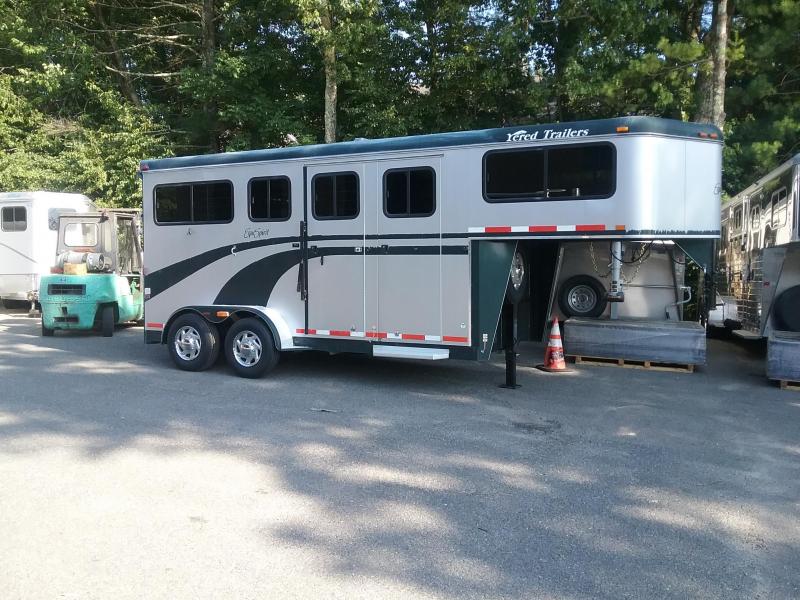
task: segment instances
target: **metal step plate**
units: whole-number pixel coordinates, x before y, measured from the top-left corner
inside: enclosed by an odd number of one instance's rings
[[[441,360],[449,358],[449,349],[441,348],[413,347],[405,346],[373,345],[373,356],[380,357],[410,359],[433,360]]]

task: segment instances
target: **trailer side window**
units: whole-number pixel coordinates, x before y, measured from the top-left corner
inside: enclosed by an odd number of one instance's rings
[[[7,232],[21,232],[27,230],[27,214],[26,207],[22,206],[16,206],[12,207],[6,207],[2,208],[2,213],[0,217],[0,230]]]
[[[229,182],[192,183],[158,186],[155,191],[155,214],[157,223],[163,224],[223,223],[232,221],[233,215],[233,185]]]
[[[433,215],[435,211],[435,171],[429,167],[419,167],[421,168],[399,169],[389,170],[384,173],[384,212],[389,217],[427,217]]]
[[[742,226],[742,215],[743,211],[742,206],[738,206],[734,211],[734,222],[733,226],[734,230],[741,230]]]
[[[312,212],[315,218],[320,220],[331,219],[352,219],[359,215],[359,180],[356,173],[347,172],[315,175],[312,182],[313,192]]]
[[[491,151],[484,154],[484,198],[489,202],[545,201],[554,199],[607,198],[614,194],[615,186],[615,147],[608,142],[547,148],[538,148]]]
[[[250,219],[254,221],[284,221],[290,219],[291,209],[290,181],[287,176],[252,179],[249,184],[249,209]]]

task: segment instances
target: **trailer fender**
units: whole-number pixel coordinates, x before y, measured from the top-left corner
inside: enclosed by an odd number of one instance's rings
[[[206,306],[192,306],[184,307],[173,314],[164,326],[164,335],[168,332],[171,325],[177,317],[188,312],[197,313],[211,323],[223,327],[243,318],[257,318],[265,323],[273,337],[277,351],[294,348],[291,330],[279,312],[273,309],[253,306],[209,305]],[[162,336],[162,343],[166,343],[166,338]]]

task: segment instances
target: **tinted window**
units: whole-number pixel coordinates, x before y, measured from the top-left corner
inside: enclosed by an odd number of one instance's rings
[[[20,206],[16,206],[14,207],[4,207],[1,212],[0,219],[0,227],[2,231],[11,232],[19,232],[27,230],[27,218],[26,207]]]
[[[358,176],[354,173],[321,174],[313,178],[313,202],[312,206],[314,217],[318,219],[348,219],[356,217],[359,213],[359,185]]]
[[[161,223],[193,223],[230,222],[233,217],[233,188],[231,182],[213,182],[158,186],[155,191],[155,205],[156,222]]]
[[[610,196],[613,192],[613,151],[611,146],[607,145],[599,146],[582,146],[567,148],[552,148],[547,151],[547,181],[548,197]]]
[[[493,201],[505,201],[519,199],[543,198],[545,194],[544,173],[544,151],[536,149],[532,150],[520,150],[492,152],[486,155],[485,162],[484,181],[486,198]]]
[[[384,211],[388,217],[423,217],[432,215],[435,211],[435,175],[433,169],[426,167],[421,168],[386,171],[384,179]]]
[[[291,211],[290,183],[288,177],[275,177],[273,178],[253,179],[250,183],[249,201],[250,219],[258,221],[280,221],[289,219]]]
[[[596,197],[607,197],[613,194],[615,186],[615,159],[614,148],[609,144],[594,144],[589,145],[518,150],[491,151],[484,156],[484,186],[485,198],[491,202],[516,201],[538,201],[542,200]]]

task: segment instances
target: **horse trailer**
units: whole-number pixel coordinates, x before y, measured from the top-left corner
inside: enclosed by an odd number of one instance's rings
[[[730,329],[742,337],[768,337],[772,331],[800,332],[800,239],[798,235],[798,216],[800,212],[800,153],[739,193],[721,208],[721,240],[718,259],[718,307],[709,316],[709,324]]]
[[[84,195],[38,191],[0,193],[0,299],[32,302],[37,300],[40,276],[49,273],[55,257],[59,217],[62,213],[94,211],[95,205]]]
[[[273,367],[280,352],[311,349],[333,352],[358,352],[384,357],[432,359],[455,358],[486,360],[502,339],[509,302],[518,306],[519,339],[542,339],[547,320],[556,317],[680,319],[688,296],[683,278],[687,255],[710,271],[720,226],[721,133],[715,126],[644,117],[481,130],[142,161],[144,235],[147,246],[144,271],[145,342],[167,344],[175,364],[186,370],[209,368],[222,348],[232,368],[241,376],[258,376]]]

